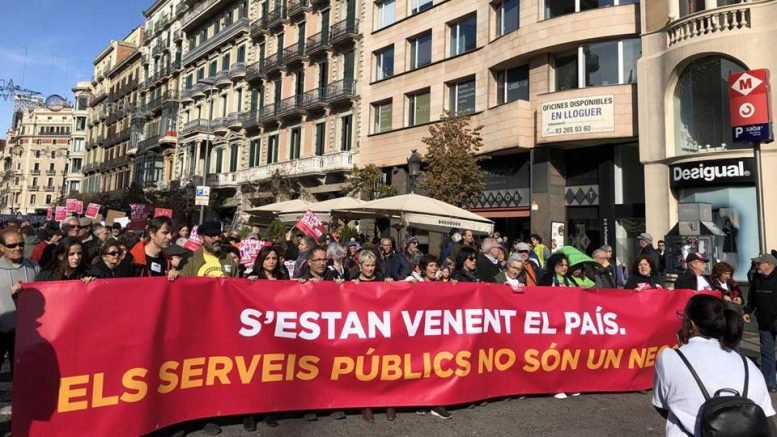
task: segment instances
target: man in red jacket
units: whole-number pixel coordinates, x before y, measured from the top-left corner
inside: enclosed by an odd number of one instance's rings
[[[133,276],[137,277],[154,276],[167,276],[172,280],[168,274],[169,266],[169,262],[163,252],[163,249],[169,245],[172,239],[172,220],[166,216],[157,216],[150,220],[146,228],[147,240],[139,242],[129,251],[133,258]],[[175,270],[171,270],[170,274],[175,276]]]

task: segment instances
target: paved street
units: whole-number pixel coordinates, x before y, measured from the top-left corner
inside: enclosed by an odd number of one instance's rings
[[[473,408],[451,408],[453,419],[446,421],[427,415],[418,417],[414,410],[400,411],[396,421],[390,423],[381,412],[376,411],[375,423],[371,425],[362,420],[358,411],[349,411],[346,419],[335,421],[322,412],[318,421],[312,422],[302,421],[300,413],[279,417],[279,427],[272,429],[260,423],[256,434],[264,436],[352,436],[356,435],[395,436],[491,436],[499,435],[592,436],[663,435],[664,420],[655,412],[650,403],[650,394],[628,393],[614,394],[588,394],[564,400],[558,400],[551,397],[534,397],[493,400],[486,405]],[[10,417],[8,413],[10,398],[7,368],[0,377],[0,433],[7,436],[10,426]],[[223,419],[223,436],[249,435],[243,430],[242,419],[237,417]],[[742,347],[751,358],[757,357],[758,337],[754,332],[746,332]],[[196,432],[192,435],[206,435],[201,432]]]

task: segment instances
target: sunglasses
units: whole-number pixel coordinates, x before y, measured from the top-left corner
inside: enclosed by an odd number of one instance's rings
[[[18,242],[20,243],[4,244],[3,246],[8,249],[22,248],[25,246],[24,242]]]
[[[472,261],[476,260],[476,257],[474,256],[470,256],[465,259]]]
[[[106,252],[101,255],[105,256],[109,256],[116,257],[114,256],[119,256],[123,253],[120,251],[113,251],[109,252]]]

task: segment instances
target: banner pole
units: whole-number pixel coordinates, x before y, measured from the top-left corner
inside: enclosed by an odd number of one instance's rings
[[[766,253],[767,249],[766,244],[765,226],[763,214],[763,206],[764,208],[763,195],[762,175],[761,166],[761,142],[757,140],[754,144],[754,158],[756,194],[756,201],[758,226],[759,244],[759,254]]]

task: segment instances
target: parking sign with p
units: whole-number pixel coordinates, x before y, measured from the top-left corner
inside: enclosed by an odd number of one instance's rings
[[[762,141],[767,142],[772,140],[769,79],[769,71],[765,69],[757,69],[729,75],[730,118],[733,131],[734,141],[738,142],[753,141]]]

